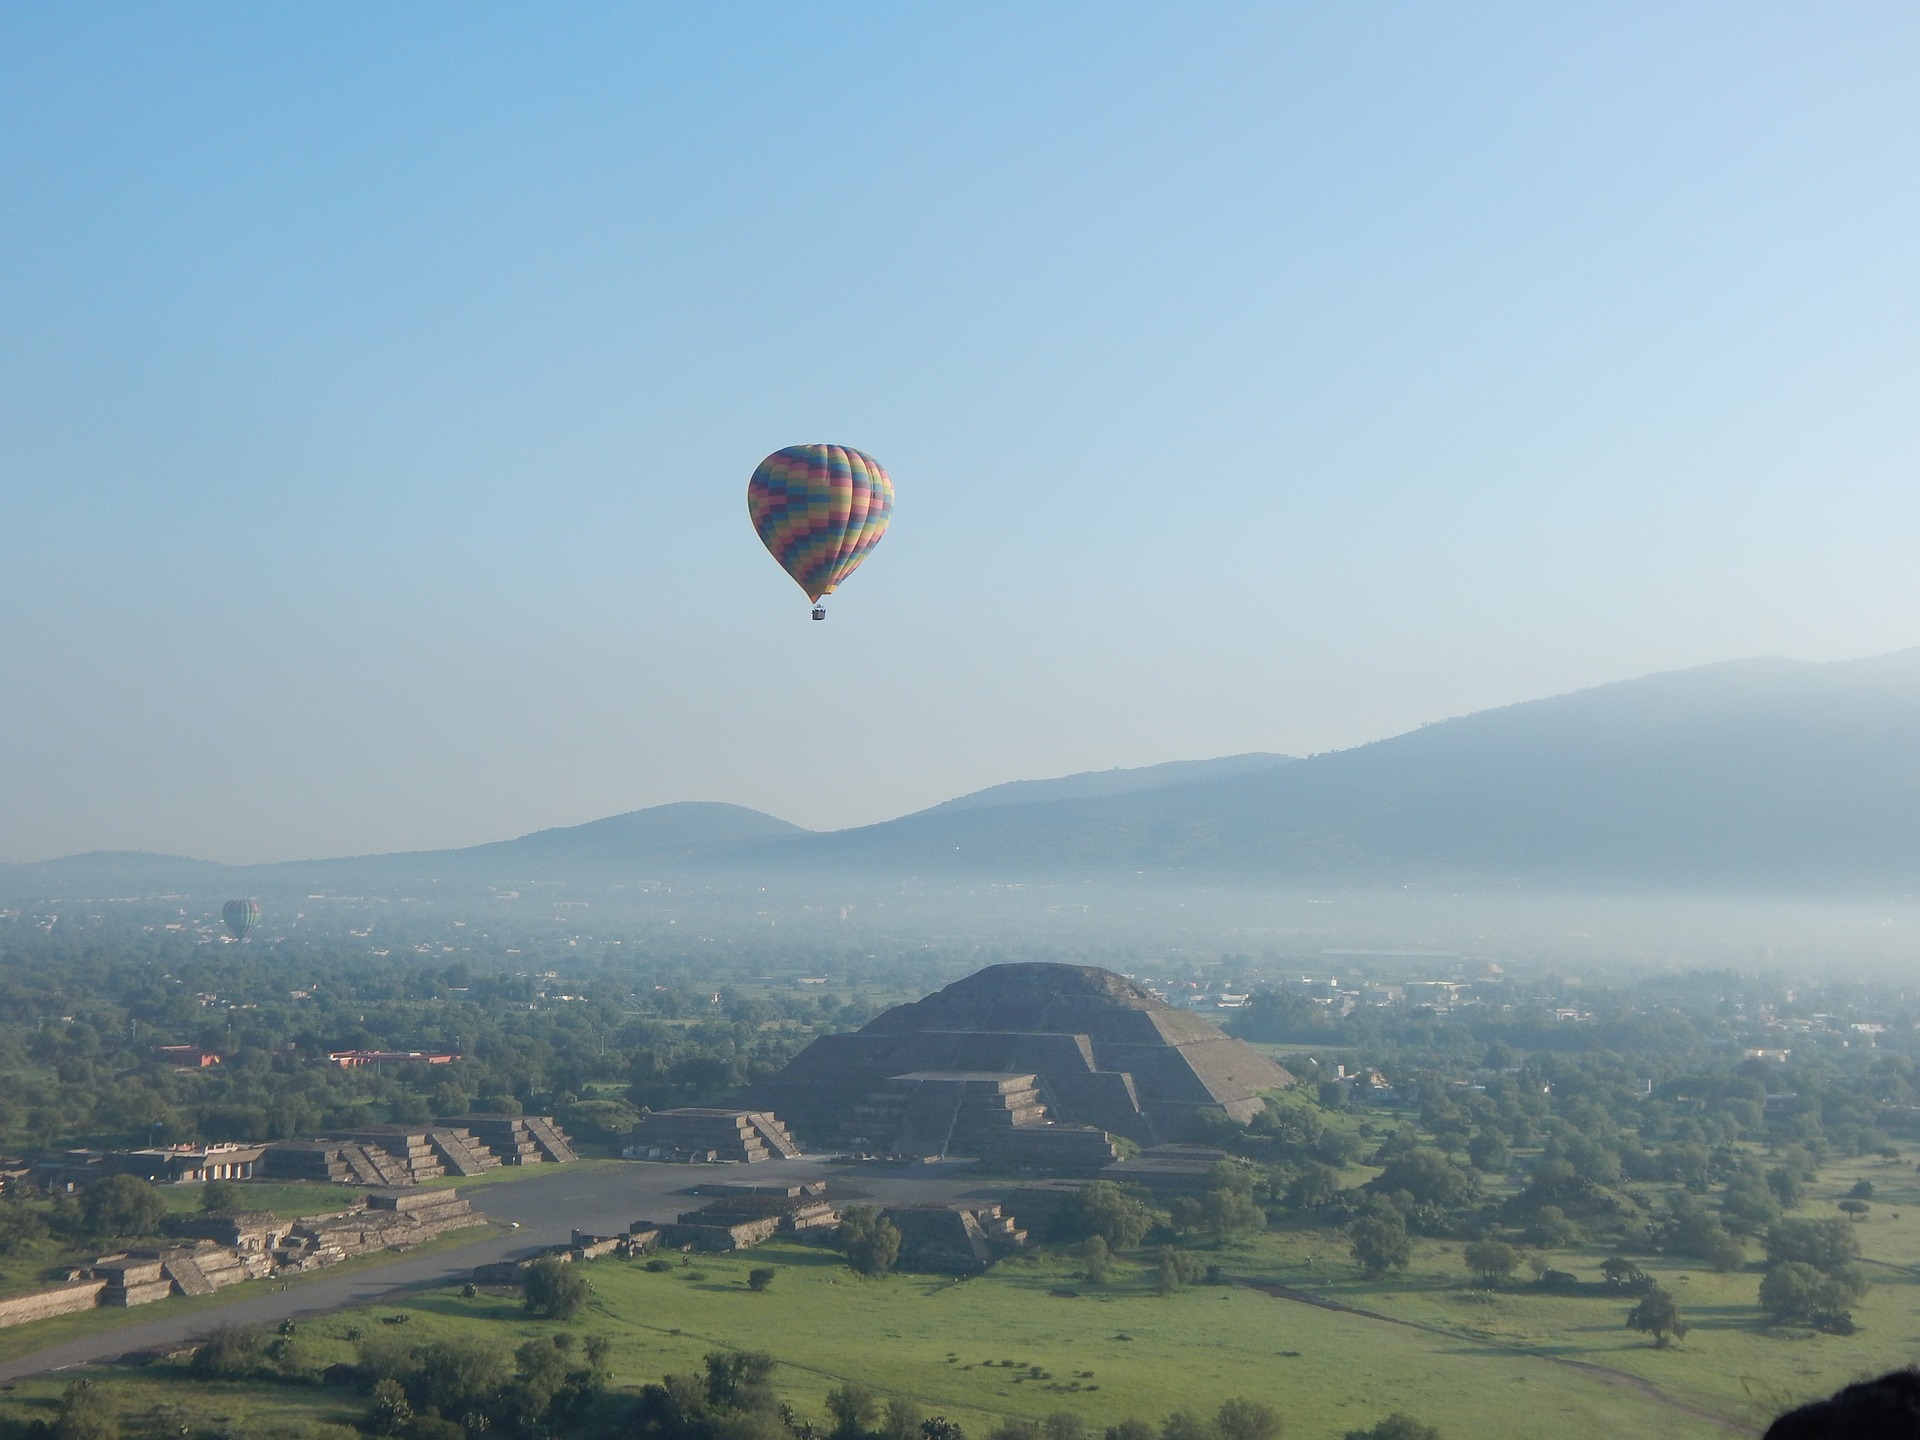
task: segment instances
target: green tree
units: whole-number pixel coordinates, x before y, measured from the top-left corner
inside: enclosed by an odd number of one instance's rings
[[[536,1261],[523,1272],[522,1285],[524,1307],[528,1314],[559,1320],[569,1319],[583,1308],[592,1290],[591,1283],[578,1267],[555,1257],[546,1257]]]
[[[1110,1249],[1101,1235],[1092,1235],[1086,1240],[1082,1248],[1083,1276],[1091,1284],[1104,1284],[1109,1274],[1112,1262]]]
[[[1350,1254],[1369,1279],[1378,1279],[1392,1269],[1406,1269],[1411,1260],[1412,1248],[1403,1219],[1391,1206],[1377,1206],[1356,1219],[1349,1228]]]
[[[913,1401],[903,1397],[895,1397],[888,1402],[879,1430],[883,1440],[921,1440],[926,1417],[920,1406]]]
[[[166,1214],[166,1205],[156,1187],[146,1181],[130,1175],[116,1175],[98,1181],[87,1189],[81,1203],[81,1214],[87,1234],[100,1239],[147,1236],[157,1233]]]
[[[706,1376],[705,1399],[716,1410],[743,1411],[771,1411],[778,1402],[770,1382],[776,1362],[769,1353],[753,1351],[715,1351],[705,1356]]]
[[[1476,1183],[1471,1175],[1434,1150],[1416,1147],[1388,1161],[1381,1174],[1367,1183],[1366,1189],[1380,1195],[1410,1194],[1416,1203],[1452,1208],[1465,1203],[1475,1193]]]
[[[1780,1207],[1775,1197],[1762,1178],[1754,1175],[1742,1175],[1729,1181],[1721,1203],[1724,1220],[1730,1229],[1749,1235],[1761,1233],[1781,1219]]]
[[[1835,1219],[1822,1220],[1785,1220],[1769,1229],[1766,1239],[1766,1254],[1770,1265],[1792,1262],[1807,1264],[1829,1274],[1852,1263],[1859,1258],[1860,1243],[1857,1235],[1847,1221]]]
[[[749,1289],[756,1293],[762,1293],[768,1290],[776,1277],[777,1271],[772,1267],[755,1267],[749,1270],[748,1279]]]
[[[68,1385],[64,1390],[52,1430],[53,1440],[118,1440],[121,1432],[118,1416],[99,1387],[89,1380],[79,1380]]]
[[[1499,1240],[1485,1239],[1468,1243],[1463,1249],[1463,1260],[1468,1270],[1479,1276],[1490,1288],[1511,1275],[1518,1264],[1519,1255],[1513,1246]]]
[[[1765,1175],[1765,1182],[1773,1194],[1781,1210],[1790,1211],[1801,1203],[1804,1197],[1804,1184],[1798,1171],[1792,1166],[1781,1164],[1768,1169]]]
[[[1173,1246],[1162,1246],[1158,1252],[1156,1266],[1156,1290],[1161,1294],[1169,1294],[1200,1278],[1204,1272],[1202,1262],[1197,1258]]]
[[[1653,1336],[1657,1348],[1667,1348],[1672,1341],[1684,1338],[1689,1328],[1680,1315],[1679,1309],[1672,1295],[1656,1285],[1644,1294],[1628,1315],[1625,1323],[1628,1327]]]
[[[835,1423],[831,1434],[839,1440],[857,1440],[871,1429],[880,1412],[879,1400],[872,1390],[856,1382],[849,1381],[829,1391],[826,1397],[826,1406]]]
[[[1467,1143],[1467,1153],[1469,1162],[1475,1170],[1488,1174],[1504,1174],[1511,1164],[1511,1155],[1506,1140],[1498,1132],[1484,1129],[1475,1133]]]
[[[846,1211],[836,1235],[836,1243],[846,1256],[849,1265],[857,1274],[877,1279],[889,1273],[899,1256],[902,1240],[901,1233],[893,1224],[867,1207],[854,1207]]]
[[[867,1237],[849,1248],[848,1259],[851,1266],[856,1272],[869,1278],[881,1278],[889,1273],[898,1259],[902,1243],[901,1233],[889,1221],[881,1219]]]
[[[244,1203],[240,1187],[231,1181],[223,1180],[213,1180],[206,1182],[201,1195],[199,1208],[203,1213],[215,1215],[230,1214],[241,1209]]]
[[[484,1410],[490,1397],[508,1380],[505,1358],[491,1346],[467,1340],[449,1338],[433,1341],[416,1352],[412,1392],[426,1404],[447,1414],[460,1414],[472,1409]]]
[[[1189,1411],[1177,1409],[1165,1417],[1161,1429],[1161,1440],[1215,1440],[1208,1422]]]
[[[1153,1213],[1143,1201],[1123,1187],[1109,1181],[1095,1181],[1081,1188],[1062,1208],[1058,1239],[1081,1240],[1097,1234],[1105,1240],[1111,1251],[1126,1251],[1138,1246],[1154,1223]]]
[[[1720,1272],[1733,1270],[1745,1262],[1744,1246],[1711,1214],[1696,1205],[1684,1211],[1674,1223],[1668,1242],[1668,1248],[1674,1253],[1702,1260]]]
[[[1214,1431],[1219,1440],[1277,1440],[1281,1430],[1280,1420],[1276,1412],[1265,1404],[1242,1398],[1230,1398],[1221,1404],[1214,1418]]]
[[[1604,1283],[1609,1290],[1625,1293],[1643,1293],[1653,1286],[1653,1281],[1637,1264],[1623,1257],[1614,1256],[1604,1259],[1600,1267]]]
[[[1303,1166],[1286,1190],[1286,1206],[1292,1210],[1315,1209],[1330,1204],[1340,1191],[1338,1173],[1329,1166],[1309,1161]]]
[[[1580,1235],[1579,1229],[1558,1205],[1546,1204],[1538,1207],[1528,1228],[1529,1238],[1536,1244],[1549,1249],[1563,1248],[1576,1242]]]
[[[268,1337],[260,1327],[231,1324],[216,1325],[195,1349],[188,1368],[197,1376],[236,1378],[248,1375],[263,1363]]]
[[[1265,1228],[1266,1214],[1254,1201],[1250,1193],[1242,1189],[1221,1187],[1209,1190],[1202,1201],[1201,1222],[1218,1236]]]
[[[1830,1328],[1849,1315],[1851,1306],[1868,1292],[1869,1284],[1860,1268],[1846,1265],[1830,1275],[1805,1262],[1786,1261],[1770,1269],[1759,1286],[1759,1304],[1774,1320],[1784,1323],[1808,1323]]]
[[[412,1408],[404,1389],[396,1379],[386,1378],[376,1382],[371,1393],[365,1427],[369,1433],[378,1436],[397,1436],[406,1429],[413,1416]]]

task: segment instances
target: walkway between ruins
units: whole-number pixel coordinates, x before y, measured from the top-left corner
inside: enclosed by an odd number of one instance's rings
[[[0,1383],[140,1352],[176,1349],[220,1324],[275,1325],[281,1320],[373,1303],[400,1292],[463,1281],[474,1267],[567,1242],[573,1230],[612,1235],[640,1218],[668,1218],[699,1203],[688,1193],[700,1183],[793,1183],[825,1179],[835,1199],[880,1205],[971,1198],[999,1199],[1010,1187],[1007,1181],[981,1183],[968,1162],[883,1169],[841,1166],[814,1158],[743,1166],[685,1165],[633,1162],[610,1165],[531,1167],[527,1178],[462,1191],[491,1221],[521,1223],[518,1230],[482,1236],[473,1243],[422,1255],[397,1255],[389,1262],[340,1274],[321,1272],[279,1291],[276,1281],[255,1281],[222,1292],[236,1297],[229,1305],[170,1315],[165,1301],[154,1304],[141,1321],[58,1344],[0,1363]]]

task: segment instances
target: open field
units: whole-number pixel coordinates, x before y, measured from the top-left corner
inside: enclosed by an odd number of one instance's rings
[[[764,1349],[780,1361],[775,1384],[803,1415],[821,1421],[827,1390],[850,1379],[949,1416],[979,1440],[1005,1419],[1069,1410],[1096,1429],[1133,1416],[1156,1422],[1178,1407],[1207,1413],[1231,1395],[1264,1400],[1286,1417],[1288,1440],[1328,1440],[1401,1409],[1460,1437],[1707,1437],[1756,1434],[1778,1409],[1920,1354],[1920,1180],[1909,1161],[1868,1157],[1827,1164],[1794,1215],[1826,1218],[1858,1179],[1873,1183],[1872,1209],[1854,1228],[1875,1288],[1854,1310],[1860,1332],[1845,1338],[1766,1326],[1756,1306],[1758,1246],[1746,1267],[1724,1274],[1670,1255],[1634,1258],[1678,1299],[1691,1330],[1682,1344],[1662,1351],[1622,1324],[1631,1300],[1603,1290],[1597,1269],[1608,1248],[1583,1244],[1550,1252],[1551,1262],[1581,1282],[1566,1292],[1545,1292],[1518,1280],[1489,1291],[1467,1277],[1458,1241],[1416,1239],[1409,1269],[1369,1282],[1351,1265],[1341,1231],[1297,1218],[1198,1252],[1229,1282],[1158,1295],[1140,1258],[1118,1264],[1104,1287],[1082,1281],[1075,1257],[1058,1250],[1018,1257],[971,1281],[908,1274],[861,1281],[825,1248],[780,1242],[737,1256],[675,1257],[663,1273],[614,1259],[587,1266],[596,1293],[588,1310],[564,1326],[525,1318],[512,1295],[462,1296],[453,1282],[300,1321],[315,1366],[354,1358],[348,1331],[373,1332],[383,1316],[405,1314],[407,1341],[459,1335],[509,1351],[528,1338],[564,1329],[610,1337],[612,1382],[632,1387],[697,1367],[711,1349]],[[128,1413],[255,1435],[301,1421],[344,1423],[363,1408],[355,1390],[190,1381],[164,1366],[110,1373],[113,1393]],[[582,1222],[666,1210],[692,1173],[681,1168],[606,1164],[527,1174],[545,1185],[497,1190],[498,1199],[526,1196],[546,1231],[574,1213]],[[23,1382],[0,1403],[5,1416],[33,1415],[69,1375]],[[847,1186],[916,1187],[934,1177],[847,1174]],[[766,1294],[748,1292],[747,1270],[766,1264],[779,1272]],[[43,1345],[56,1326],[99,1322],[87,1315],[32,1328]],[[1343,1178],[1355,1183],[1376,1172],[1352,1165]]]
[[[1141,1267],[1121,1266],[1105,1288],[1083,1286],[1063,1258],[1016,1261],[971,1282],[907,1275],[872,1283],[851,1277],[834,1254],[812,1247],[778,1244],[741,1256],[709,1257],[657,1274],[629,1262],[594,1262],[595,1302],[566,1328],[612,1336],[614,1383],[639,1385],[669,1371],[693,1370],[715,1348],[763,1349],[782,1361],[775,1383],[802,1412],[822,1417],[826,1390],[850,1378],[915,1400],[981,1436],[1006,1416],[1040,1417],[1065,1409],[1100,1427],[1133,1415],[1158,1420],[1175,1407],[1210,1411],[1228,1396],[1258,1397],[1282,1412],[1293,1440],[1333,1437],[1397,1409],[1420,1415],[1454,1435],[1536,1436],[1543,1415],[1569,1440],[1636,1434],[1718,1437],[1726,1428],[1666,1404],[1617,1379],[1585,1374],[1468,1338],[1439,1340],[1420,1331],[1279,1301],[1250,1288],[1198,1286],[1159,1297]],[[506,1348],[561,1326],[523,1318],[512,1298],[440,1290],[372,1311],[344,1312],[304,1328],[320,1364],[352,1357],[345,1332],[376,1326],[379,1314],[408,1313],[407,1340],[458,1334]],[[231,1412],[241,1387],[190,1385],[145,1373],[114,1384],[130,1413],[162,1404]],[[358,1409],[352,1395],[299,1389],[273,1398],[269,1409],[335,1418]],[[49,1379],[22,1385],[5,1407],[14,1413],[60,1388]],[[770,1291],[753,1295],[744,1284],[749,1266],[772,1262],[780,1272]]]

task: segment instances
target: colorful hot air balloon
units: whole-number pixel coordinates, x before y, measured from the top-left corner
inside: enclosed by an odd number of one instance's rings
[[[225,903],[222,909],[222,919],[230,935],[236,940],[243,940],[258,922],[261,912],[257,902],[251,899],[234,899]]]
[[[856,569],[885,532],[893,506],[893,485],[886,471],[871,457],[856,450],[828,443],[788,446],[769,455],[755,470],[747,487],[750,515],[764,545],[814,603],[813,618],[823,620],[825,611],[818,603]]]

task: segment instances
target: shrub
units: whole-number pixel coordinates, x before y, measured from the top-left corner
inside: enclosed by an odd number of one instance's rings
[[[1056,1238],[1069,1241],[1083,1240],[1098,1234],[1113,1252],[1128,1250],[1140,1245],[1155,1220],[1151,1211],[1137,1196],[1111,1181],[1094,1181],[1080,1189],[1061,1210],[1056,1226]]]
[[[1490,1287],[1511,1275],[1518,1263],[1518,1252],[1510,1245],[1497,1240],[1488,1239],[1469,1243],[1463,1249],[1463,1260],[1468,1270],[1479,1276]]]
[[[235,1378],[249,1375],[264,1363],[267,1340],[265,1332],[259,1327],[224,1323],[214,1328],[197,1346],[189,1363],[190,1370],[196,1375],[223,1378]]]
[[[1847,1221],[1835,1220],[1786,1220],[1770,1228],[1765,1239],[1768,1263],[1775,1266],[1790,1262],[1810,1265],[1816,1269],[1830,1273],[1850,1264],[1858,1258],[1860,1251],[1859,1239]]]
[[[99,1181],[88,1188],[81,1202],[81,1218],[87,1235],[101,1239],[143,1236],[157,1233],[166,1215],[166,1205],[157,1188],[148,1182],[130,1175],[115,1175]]]
[[[1411,1244],[1403,1221],[1391,1206],[1378,1206],[1354,1221],[1349,1230],[1350,1254],[1369,1279],[1377,1279],[1392,1269],[1405,1269],[1411,1260]]]
[[[1111,1270],[1111,1252],[1104,1238],[1097,1234],[1088,1238],[1082,1248],[1083,1278],[1091,1284],[1104,1284]]]
[[[755,1293],[762,1293],[769,1289],[777,1274],[773,1267],[754,1267],[748,1272],[748,1288]]]
[[[846,1256],[850,1267],[857,1273],[870,1278],[884,1278],[898,1259],[902,1237],[897,1228],[869,1207],[851,1207],[844,1213],[833,1242]]]
[[[1222,1403],[1214,1418],[1214,1431],[1220,1440],[1276,1440],[1280,1433],[1280,1420],[1275,1411],[1265,1404],[1242,1398],[1230,1398]]]
[[[530,1314],[560,1320],[571,1318],[584,1306],[591,1291],[591,1284],[576,1266],[553,1257],[548,1257],[536,1261],[523,1272],[522,1285],[525,1311]]]
[[[879,1402],[873,1391],[858,1383],[850,1381],[829,1391],[826,1397],[826,1408],[835,1421],[832,1434],[842,1440],[852,1440],[867,1433],[880,1412]]]
[[[55,1440],[118,1440],[121,1432],[118,1418],[103,1392],[92,1381],[80,1380],[69,1384],[64,1391],[51,1433]],[[35,1428],[39,1429],[44,1422],[36,1422]]]
[[[1681,1317],[1677,1304],[1671,1294],[1655,1285],[1643,1295],[1637,1305],[1630,1311],[1625,1323],[1628,1327],[1653,1336],[1657,1348],[1667,1348],[1671,1341],[1684,1338],[1690,1328]]]
[[[369,1433],[378,1436],[393,1436],[402,1433],[412,1419],[412,1408],[404,1389],[396,1380],[389,1378],[377,1382],[371,1394],[365,1427]]]
[[[1786,1261],[1770,1270],[1759,1285],[1759,1306],[1780,1323],[1808,1323],[1824,1329],[1846,1328],[1840,1333],[1852,1333],[1850,1306],[1867,1293],[1868,1283],[1857,1267],[1847,1266],[1829,1275],[1804,1262]]]
[[[1396,1412],[1371,1427],[1346,1431],[1343,1440],[1441,1440],[1441,1433],[1437,1428]]]
[[[924,1433],[925,1414],[916,1403],[903,1397],[895,1397],[888,1402],[884,1418],[879,1428],[883,1440],[920,1440]]]

